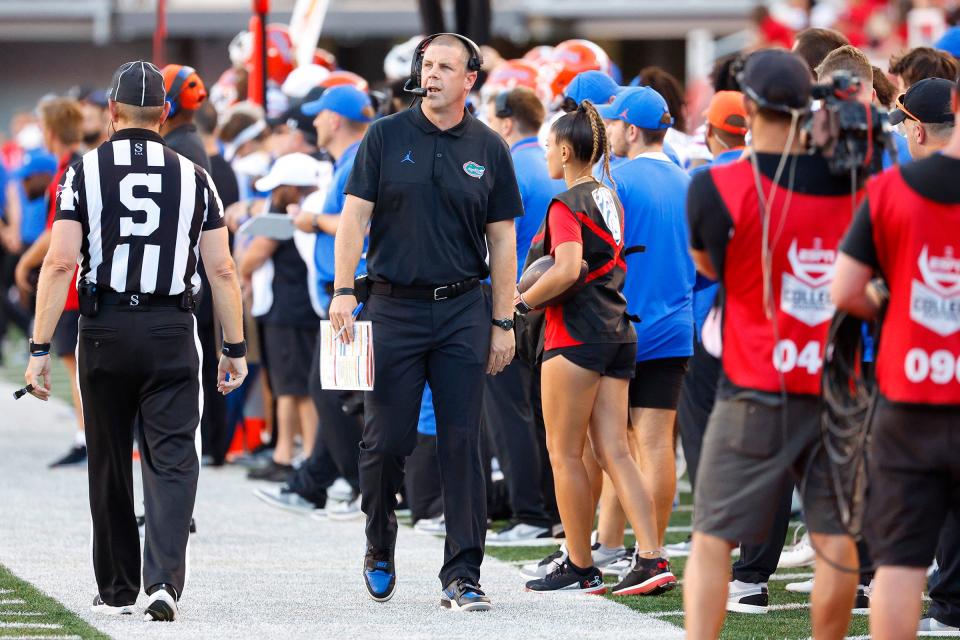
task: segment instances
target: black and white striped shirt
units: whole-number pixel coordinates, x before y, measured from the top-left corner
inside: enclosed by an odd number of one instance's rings
[[[189,286],[195,294],[199,292],[200,279],[197,273],[200,232],[224,227],[223,208],[211,177],[205,170],[168,148],[159,134],[143,129],[123,129],[68,169],[59,187],[56,220],[73,220],[82,223],[83,233],[78,282],[92,282],[102,289],[163,295],[179,295]]]

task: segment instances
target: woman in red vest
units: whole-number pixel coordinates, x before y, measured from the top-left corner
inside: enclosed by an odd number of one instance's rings
[[[515,302],[520,313],[539,307],[547,308],[542,374],[542,397],[549,455],[553,467],[559,511],[565,532],[567,556],[557,561],[557,568],[543,578],[527,582],[527,590],[546,593],[575,591],[598,594],[607,592],[600,572],[593,564],[590,541],[597,496],[593,495],[583,457],[588,438],[596,458],[613,483],[637,536],[635,566],[612,591],[617,595],[654,594],[669,590],[677,583],[658,547],[653,500],[630,454],[627,432],[628,384],[635,370],[636,333],[626,314],[626,302],[621,293],[626,269],[623,257],[623,209],[613,190],[593,178],[593,166],[603,157],[604,170],[609,180],[609,150],[602,118],[588,100],[575,111],[564,116],[553,125],[546,150],[550,178],[566,180],[568,190],[556,196],[549,206],[543,239],[544,247],[556,263]],[[584,287],[562,303],[556,299],[579,281],[583,260],[588,266]]]

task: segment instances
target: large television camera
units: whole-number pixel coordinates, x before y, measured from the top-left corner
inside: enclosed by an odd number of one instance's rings
[[[859,78],[843,71],[837,71],[829,83],[813,85],[812,98],[823,102],[821,108],[813,113],[807,123],[808,138],[813,150],[827,159],[832,173],[836,175],[854,175],[860,181],[883,170],[883,155],[886,150],[895,158],[896,150],[891,137],[892,129],[887,112],[871,104],[855,99],[861,85]]]

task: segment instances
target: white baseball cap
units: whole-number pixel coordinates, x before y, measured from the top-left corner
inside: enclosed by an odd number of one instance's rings
[[[316,187],[319,183],[321,162],[304,153],[291,153],[278,158],[270,169],[266,176],[256,181],[255,187],[258,191],[265,192],[270,191],[279,186]]]

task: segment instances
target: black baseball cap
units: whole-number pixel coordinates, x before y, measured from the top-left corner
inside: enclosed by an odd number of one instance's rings
[[[166,95],[163,76],[159,69],[150,62],[138,60],[125,63],[119,67],[114,74],[107,95],[112,101],[141,107],[163,107]]]
[[[766,49],[755,52],[747,58],[737,79],[745,96],[755,102],[762,108],[785,112],[793,110],[805,110],[809,108],[813,81],[809,68],[802,58],[796,54],[782,49]]]
[[[293,129],[301,131],[308,143],[316,145],[316,131],[313,125],[314,118],[303,113],[302,106],[308,102],[318,99],[324,93],[324,87],[314,87],[300,99],[292,100],[288,108],[278,116],[266,119],[267,124],[274,127],[284,124]]]
[[[955,117],[951,107],[951,93],[957,85],[949,80],[941,78],[927,78],[912,85],[905,94],[901,94],[896,101],[896,108],[890,112],[890,122],[895,125],[899,124],[908,119],[929,124],[953,122]]]

